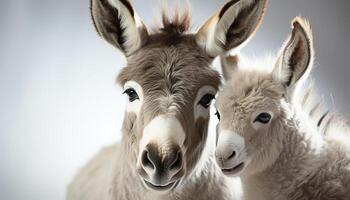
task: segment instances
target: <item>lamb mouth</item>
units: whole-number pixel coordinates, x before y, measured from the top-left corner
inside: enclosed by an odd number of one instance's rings
[[[148,187],[154,190],[159,191],[165,191],[169,190],[177,185],[178,181],[175,181],[170,183],[166,185],[155,185],[148,181],[144,180],[144,181],[147,186]]]
[[[222,169],[222,172],[226,175],[232,175],[230,176],[238,174],[239,172],[243,170],[244,166],[244,162],[241,162],[241,163],[232,168],[226,169]]]

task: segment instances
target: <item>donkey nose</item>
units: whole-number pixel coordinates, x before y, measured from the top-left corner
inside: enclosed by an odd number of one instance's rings
[[[142,155],[142,159],[141,162],[143,166],[143,167],[152,169],[152,170],[154,169],[157,164],[158,166],[159,161],[157,156],[153,153],[151,153],[147,150],[145,150]]]
[[[163,175],[172,175],[181,170],[182,166],[182,154],[180,148],[177,146],[173,146],[169,148],[166,152],[167,153],[161,153],[158,149],[156,145],[151,144],[146,146],[145,150],[144,150],[141,158],[141,162],[146,171],[153,171],[154,175],[156,175],[160,177]]]
[[[174,151],[173,151],[166,157],[165,162],[165,168],[170,171],[179,171],[182,166],[182,154],[180,150],[179,149]]]
[[[223,165],[223,163],[230,160],[235,158],[237,153],[236,152],[235,150],[231,151],[218,151],[218,149],[215,153],[217,161]]]
[[[227,160],[234,158],[236,155],[236,151],[232,151],[232,152],[227,158]]]

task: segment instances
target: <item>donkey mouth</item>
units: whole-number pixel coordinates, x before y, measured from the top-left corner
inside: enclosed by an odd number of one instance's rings
[[[222,169],[222,172],[226,175],[232,175],[230,176],[238,174],[239,172],[243,170],[244,166],[244,162],[241,162],[241,163],[232,168],[226,169]]]
[[[144,180],[143,181],[145,182],[146,186],[154,190],[159,191],[166,191],[171,189],[177,185],[178,181],[176,181],[169,183],[165,185],[155,185],[152,183],[148,181]]]

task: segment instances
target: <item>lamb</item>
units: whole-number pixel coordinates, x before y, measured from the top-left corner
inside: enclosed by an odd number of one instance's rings
[[[320,200],[350,200],[350,135],[349,126],[344,123],[339,123],[327,112],[317,117],[317,123],[313,123],[314,112],[319,110],[319,105],[315,105],[312,113],[303,111],[304,102],[300,104],[295,101],[301,94],[304,100],[309,100],[308,93],[301,93],[308,84],[308,76],[313,65],[314,54],[312,33],[308,21],[300,17],[296,17],[292,22],[292,33],[280,52],[276,62],[268,68],[262,68],[261,65],[244,67],[239,66],[239,56],[222,57],[224,75],[227,81],[223,89],[218,95],[216,103],[217,114],[219,118],[217,147],[215,153],[217,163],[224,174],[230,177],[241,177],[243,192],[243,198],[247,200],[301,200],[305,199]]]

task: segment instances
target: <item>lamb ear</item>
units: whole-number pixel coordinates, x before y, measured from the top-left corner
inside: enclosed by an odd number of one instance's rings
[[[236,55],[228,55],[226,56],[222,55],[221,57],[220,55],[221,67],[223,76],[225,80],[226,81],[230,80],[234,72],[238,67],[239,57]]]
[[[290,36],[281,52],[275,67],[273,71],[273,75],[274,79],[279,81],[287,87],[295,85],[302,77],[306,78],[310,71],[311,71],[314,52],[313,47],[312,31],[307,20],[297,17],[292,21],[292,26],[293,30]]]
[[[92,19],[96,29],[99,35],[105,39],[110,44],[119,49],[127,56],[128,56],[140,48],[144,43],[147,40],[148,34],[147,30],[144,24],[140,19],[137,14],[128,0],[90,0],[91,12]]]
[[[243,43],[249,40],[251,36],[255,33],[257,29],[260,25],[264,15],[267,4],[267,0],[230,0],[202,26],[196,34],[196,38],[198,45],[205,49],[208,54],[213,57],[220,55],[222,55],[231,50],[243,46]]]

